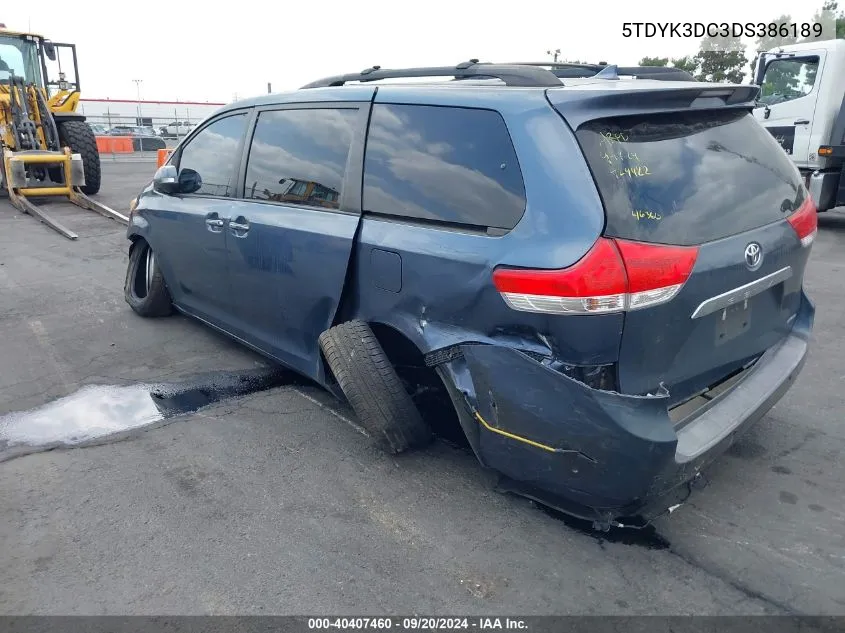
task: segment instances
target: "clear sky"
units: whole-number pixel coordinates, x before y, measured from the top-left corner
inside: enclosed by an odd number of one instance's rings
[[[632,65],[644,55],[676,57],[697,52],[698,40],[683,38],[624,38],[621,30],[624,22],[767,22],[787,13],[796,21],[810,21],[824,0],[708,0],[702,3],[659,0],[608,0],[589,2],[538,0],[471,2],[461,0],[412,2],[316,0],[276,3],[271,0],[144,2],[115,2],[111,0],[79,0],[69,3],[56,0],[40,0],[28,11],[26,2],[2,2],[0,19],[9,29],[34,31],[54,40],[77,43],[83,98],[137,98],[135,79],[141,79],[141,99],[213,101],[225,102],[265,92],[270,81],[274,92],[296,88],[321,76],[358,71],[375,64],[387,67],[450,65],[475,57],[488,62],[547,60],[546,50],[560,48],[563,58]]]

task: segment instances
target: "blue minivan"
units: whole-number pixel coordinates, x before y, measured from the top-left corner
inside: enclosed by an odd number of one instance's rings
[[[663,507],[785,394],[805,362],[815,308],[803,289],[804,272],[817,228],[816,209],[793,163],[752,115],[757,86],[627,78],[610,65],[594,76],[569,79],[541,66],[484,64],[473,60],[455,67],[395,70],[373,69],[318,81],[292,93],[263,96],[226,106],[193,130],[131,206],[125,300],[141,316],[190,315],[347,399],[374,440],[392,454],[425,444],[431,436],[431,421],[420,412],[420,397],[445,398],[480,463],[500,474],[503,487],[607,527],[620,517]]]

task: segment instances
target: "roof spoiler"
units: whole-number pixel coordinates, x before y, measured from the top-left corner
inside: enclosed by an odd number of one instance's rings
[[[623,87],[611,90],[579,90],[576,86],[569,90],[548,90],[547,95],[552,105],[565,111],[564,117],[575,128],[590,120],[627,114],[646,114],[707,109],[731,108],[753,110],[760,91],[759,86],[748,84],[701,84],[675,87],[669,85],[665,87],[640,89]]]

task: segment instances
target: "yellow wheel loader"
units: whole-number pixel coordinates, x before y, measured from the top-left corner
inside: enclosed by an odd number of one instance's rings
[[[0,23],[0,178],[0,193],[7,193],[12,204],[21,211],[37,218],[69,239],[77,239],[77,235],[50,216],[28,198],[59,197],[123,223],[128,223],[127,217],[88,197],[99,192],[101,177],[100,158],[94,133],[85,121],[84,115],[76,112],[80,97],[75,44],[55,43],[39,35],[12,31]],[[61,69],[60,50],[69,51],[72,61],[71,75]],[[58,63],[58,80],[49,79],[47,60]]]

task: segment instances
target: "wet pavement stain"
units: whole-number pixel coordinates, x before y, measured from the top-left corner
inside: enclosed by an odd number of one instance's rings
[[[648,524],[640,517],[633,517],[617,520],[625,525],[633,527],[612,527],[606,532],[594,529],[593,522],[566,514],[558,510],[534,502],[537,507],[546,514],[562,522],[572,529],[591,537],[601,545],[605,543],[614,543],[637,546],[652,550],[662,550],[670,548],[670,542],[665,537],[658,533],[654,525]]]
[[[78,447],[122,439],[133,432],[159,425],[177,416],[196,411],[215,402],[272,388],[302,382],[291,373],[275,366],[254,369],[224,372],[209,372],[178,383],[139,384],[127,386],[105,385],[88,385],[74,393],[29,411],[11,413],[0,417],[0,462],[22,455],[65,447]]]
[[[764,446],[747,439],[743,439],[735,443],[728,449],[727,454],[733,457],[748,459],[758,458],[764,456],[767,452]]]
[[[795,494],[785,491],[780,491],[779,496],[779,501],[782,503],[793,504],[797,504],[798,498]]]

